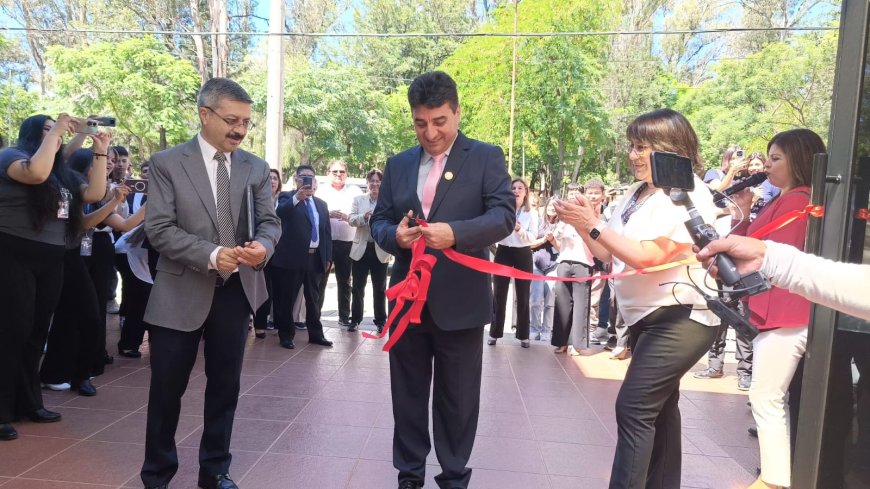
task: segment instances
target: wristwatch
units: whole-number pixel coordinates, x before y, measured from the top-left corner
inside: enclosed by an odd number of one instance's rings
[[[599,221],[590,231],[590,236],[593,240],[597,240],[606,226],[604,222],[603,221]]]

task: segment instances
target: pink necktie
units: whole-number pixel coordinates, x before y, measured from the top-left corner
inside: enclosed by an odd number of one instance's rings
[[[442,154],[433,156],[434,162],[425,182],[422,193],[422,209],[425,217],[428,218],[434,199],[438,183],[442,174],[444,160],[446,155],[442,153]]]

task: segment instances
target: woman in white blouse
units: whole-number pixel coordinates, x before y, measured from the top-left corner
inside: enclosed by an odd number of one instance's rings
[[[499,242],[494,261],[529,273],[533,272],[532,254],[530,245],[536,239],[538,227],[538,213],[533,211],[529,203],[528,186],[522,178],[516,178],[510,184],[516,199],[516,222],[514,232]],[[515,280],[517,307],[517,323],[516,336],[524,348],[529,348],[530,313],[529,309],[530,291],[530,280]],[[489,345],[495,345],[498,338],[503,337],[506,307],[510,278],[495,276],[494,284],[495,317],[490,329]]]

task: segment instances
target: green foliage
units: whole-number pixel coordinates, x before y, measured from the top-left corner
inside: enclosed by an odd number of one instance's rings
[[[702,143],[702,154],[710,167],[718,166],[719,156],[726,147],[737,144],[750,151],[764,151],[768,140],[779,131],[800,127],[812,129],[827,140],[833,82],[833,69],[837,45],[837,32],[831,31],[824,34],[810,34],[794,37],[788,41],[767,43],[760,51],[740,60],[724,61],[714,66],[715,78],[695,88],[684,88],[681,92],[676,109],[683,111],[691,121]]]
[[[604,37],[538,37],[519,39],[516,96],[516,125],[514,141],[514,158],[510,169],[515,173],[522,172],[518,157],[524,151],[526,175],[552,189],[560,188],[564,176],[570,175],[580,146],[584,153],[583,168],[596,161],[602,145],[607,143],[608,123],[600,82],[604,74],[600,61],[608,47]],[[454,76],[459,86],[463,110],[463,128],[470,135],[505,147],[509,145],[510,94],[512,61],[512,38],[484,38],[470,39],[444,63],[443,68]],[[519,4],[518,30],[528,32],[605,30],[619,11],[618,3],[610,0],[527,0]],[[513,28],[514,6],[507,5],[493,11],[493,22],[485,27],[484,31],[510,32]]]
[[[49,47],[48,58],[55,75],[53,79],[57,98],[68,101],[70,110],[78,115],[97,114],[113,114],[118,119],[117,139],[138,149],[140,157],[145,157],[159,148],[160,128],[165,129],[167,144],[172,145],[188,140],[195,131],[195,97],[201,83],[197,72],[188,62],[174,57],[152,36],[133,38],[117,43],[97,43],[83,48],[69,49],[59,46]]]

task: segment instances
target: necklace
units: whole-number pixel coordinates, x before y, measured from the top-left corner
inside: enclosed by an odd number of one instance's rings
[[[633,195],[621,216],[622,218],[623,225],[625,225],[633,214],[644,205],[647,200],[656,192],[654,191],[641,198],[641,195],[648,189],[648,185],[645,181]]]

